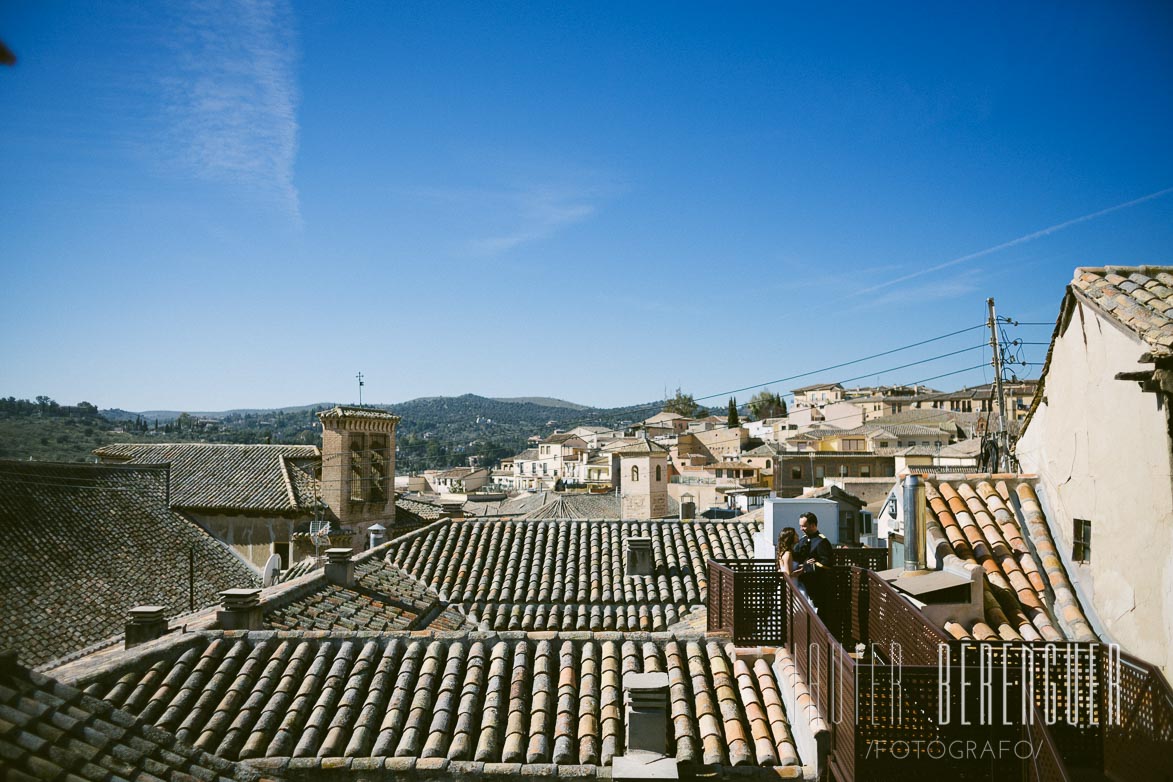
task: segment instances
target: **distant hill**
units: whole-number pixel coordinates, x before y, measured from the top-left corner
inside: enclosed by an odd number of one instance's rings
[[[91,449],[114,442],[151,442],[276,443],[321,445],[321,432],[315,413],[333,406],[333,402],[268,409],[238,409],[221,411],[129,410],[117,408],[103,410],[41,406],[31,401],[15,401],[0,411],[0,458],[76,461],[91,458]],[[371,406],[391,411],[402,418],[397,437],[397,468],[401,472],[466,465],[472,455],[488,466],[525,448],[529,437],[585,425],[621,428],[659,411],[659,402],[616,408],[594,408],[549,397],[492,398],[469,394],[452,397],[424,397],[396,404]]]
[[[520,397],[516,398],[492,398],[496,401],[511,403],[533,404],[548,407],[561,407],[576,410],[588,410],[595,409],[588,406],[579,404],[555,398],[543,397]]]
[[[305,411],[326,409],[337,404],[332,402],[279,408],[244,408],[221,411],[150,410],[137,412],[128,411],[120,408],[104,409],[99,412],[106,418],[113,421],[134,420],[139,417],[151,420],[158,419],[160,423],[173,421],[185,412],[189,415],[199,418],[222,419],[232,416],[259,415],[274,413],[279,410],[286,414],[300,413]]]

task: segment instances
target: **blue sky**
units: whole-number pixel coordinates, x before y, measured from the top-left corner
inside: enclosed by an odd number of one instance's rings
[[[1076,265],[1173,264],[1173,9],[1161,3],[1048,4],[802,5],[336,3],[241,0],[160,4],[7,2],[0,7],[0,34],[20,60],[0,73],[0,244],[5,294],[0,316],[0,394],[140,409],[212,410],[355,399],[355,372],[365,373],[367,401],[395,402],[427,394],[549,395],[602,406],[648,401],[678,386],[700,396],[796,375],[983,322],[987,295],[1020,322],[1051,322]],[[981,343],[975,333],[794,383],[874,374],[859,382],[909,382],[981,364],[980,350],[893,372],[892,367]],[[989,380],[989,369],[935,380],[942,389]],[[1021,326],[1009,336],[1045,343],[1049,326]],[[1026,345],[1025,358],[1040,362],[1046,347]]]

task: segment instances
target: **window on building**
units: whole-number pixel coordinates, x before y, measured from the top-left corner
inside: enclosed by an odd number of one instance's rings
[[[657,464],[655,471],[655,481],[659,482],[662,481],[662,466]]]
[[[847,477],[849,473],[848,465],[842,463],[839,467],[839,473],[840,477]]]
[[[765,467],[768,469],[772,467],[772,461],[768,458],[765,462]]]
[[[794,466],[791,470],[791,480],[802,480],[802,468],[799,466]]]
[[[890,441],[880,441],[879,443],[879,447],[882,448],[889,448],[890,446]]]
[[[1073,548],[1072,559],[1077,562],[1090,562],[1091,552],[1091,520],[1074,518],[1073,541]]]
[[[815,468],[815,479],[823,479],[825,476],[825,467],[822,465],[817,465]]]
[[[363,502],[366,498],[366,468],[369,463],[369,454],[365,453],[365,443],[362,435],[354,434],[351,439],[350,448],[350,502]]]
[[[860,465],[860,477],[863,478],[871,477],[871,470],[870,465]]]
[[[631,469],[631,482],[639,482],[639,467],[634,465],[633,465]]]
[[[288,569],[292,563],[291,558],[291,544],[288,540],[283,542],[274,542],[272,545],[272,550],[280,559],[280,570]]]

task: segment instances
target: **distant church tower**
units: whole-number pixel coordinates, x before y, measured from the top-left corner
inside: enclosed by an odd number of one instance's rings
[[[613,452],[618,463],[618,480],[614,483],[621,496],[621,513],[623,519],[644,519],[661,518],[668,515],[668,450],[645,437],[642,441]]]
[[[394,478],[395,474],[395,429],[401,418],[381,410],[362,407],[338,406],[318,414],[323,427],[321,484],[323,500],[343,526],[356,530],[355,543],[361,546],[368,526],[376,522],[393,522],[395,514]]]

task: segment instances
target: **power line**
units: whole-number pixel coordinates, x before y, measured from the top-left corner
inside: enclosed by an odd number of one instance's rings
[[[979,329],[985,328],[985,323],[980,325],[962,329],[942,335],[864,357],[768,382],[752,385],[726,392],[697,397],[696,400],[710,399],[730,395],[771,385],[790,381],[864,362],[870,360],[928,344]],[[893,371],[902,367],[897,367],[890,370],[881,370],[881,372]],[[867,377],[878,373],[872,372],[861,377]]]
[[[767,382],[755,384],[724,392],[706,395],[692,398],[694,402],[730,396],[746,391],[803,378],[853,365],[946,339],[976,330],[986,328],[986,323],[958,330],[863,357]],[[967,348],[961,351],[945,354],[905,365],[873,371],[851,380],[860,379],[955,355],[976,348]],[[664,399],[650,404],[623,409],[624,414],[635,415],[644,411],[662,408],[669,399]],[[602,420],[600,415],[593,418],[577,419],[575,426],[587,425],[592,421]],[[611,429],[597,434],[624,431],[617,429]],[[786,392],[780,396],[793,397],[793,392]]]

